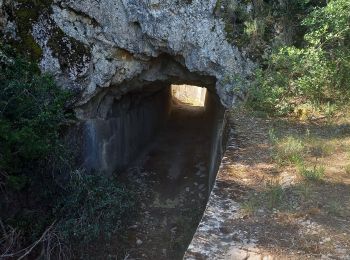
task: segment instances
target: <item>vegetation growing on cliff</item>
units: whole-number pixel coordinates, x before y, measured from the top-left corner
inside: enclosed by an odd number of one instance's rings
[[[255,73],[255,79],[249,89],[247,105],[251,108],[270,114],[286,115],[294,112],[303,118],[316,111],[329,115],[334,111],[336,105],[340,106],[349,100],[349,86],[350,78],[348,73],[350,66],[350,6],[349,1],[343,0],[322,1],[304,0],[292,1],[288,0],[278,1],[248,0],[249,1],[218,0],[215,11],[224,21],[228,40],[247,53],[249,57],[258,62],[259,66]]]
[[[123,219],[127,219],[125,215],[130,216],[133,203],[129,191],[111,178],[101,175],[88,174],[82,171],[73,170],[73,152],[65,143],[61,135],[68,120],[74,119],[67,106],[72,98],[72,94],[58,87],[50,75],[40,73],[39,69],[35,64],[20,56],[8,47],[0,46],[0,195],[0,258],[18,258],[26,256],[40,256],[48,259],[51,255],[60,258],[78,257],[91,242],[101,241],[114,235],[125,226]]]
[[[225,29],[227,38],[231,43],[245,51],[253,60],[261,61],[263,57],[270,53],[271,49],[279,46],[292,44],[299,45],[305,29],[300,24],[303,18],[309,13],[313,6],[323,5],[325,1],[293,0],[274,1],[254,0],[217,0],[214,13],[222,19],[225,25]]]
[[[256,79],[249,93],[248,104],[252,108],[269,113],[283,115],[295,112],[300,116],[304,116],[313,110],[320,110],[324,113],[329,114],[334,110],[334,106],[343,104],[349,100],[349,91],[350,77],[348,72],[350,68],[350,3],[345,0],[331,0],[326,6],[315,8],[304,18],[299,26],[305,30],[303,40],[291,46],[285,45],[274,48],[270,55],[265,56],[262,67],[256,71]]]

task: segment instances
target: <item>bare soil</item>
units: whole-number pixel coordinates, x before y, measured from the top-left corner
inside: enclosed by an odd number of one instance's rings
[[[227,225],[228,233],[234,231],[237,235],[237,241],[252,241],[253,245],[243,249],[245,253],[233,256],[229,259],[263,259],[350,259],[350,167],[350,119],[348,111],[343,111],[332,118],[309,121],[302,121],[292,118],[280,118],[270,119],[254,117],[251,113],[244,111],[235,111],[232,115],[237,143],[237,149],[226,155],[230,159],[230,163],[225,166],[225,183],[236,186],[237,193],[235,198],[240,204],[239,218],[228,220]],[[297,166],[292,163],[280,164],[274,158],[274,145],[270,138],[271,128],[281,138],[289,136],[307,136],[305,143],[309,151],[303,157],[305,164],[311,167],[323,165],[326,173],[321,180],[314,181],[306,180],[299,172]]]

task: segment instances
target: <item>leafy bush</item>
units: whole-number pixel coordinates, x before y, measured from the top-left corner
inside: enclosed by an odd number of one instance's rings
[[[70,96],[68,92],[64,91],[57,87],[52,77],[48,75],[40,73],[36,65],[24,59],[17,56],[7,49],[2,52],[0,48],[0,70],[1,68],[0,80],[0,171],[7,176],[10,184],[14,184],[14,189],[20,189],[25,179],[30,179],[33,174],[32,169],[41,163],[46,163],[54,154],[56,155],[63,151],[59,138],[60,125],[70,116],[66,113],[65,105]]]
[[[0,249],[11,249],[9,253],[18,252],[13,257],[18,258],[27,251],[22,249],[26,245],[35,245],[29,253],[33,258],[41,253],[48,259],[52,256],[67,255],[66,249],[71,248],[74,256],[79,256],[82,248],[92,243],[97,243],[100,239],[108,240],[125,226],[125,221],[131,217],[134,196],[123,186],[116,181],[103,175],[90,175],[72,171],[70,151],[65,145],[61,137],[62,126],[73,116],[67,112],[66,105],[71,99],[71,94],[59,88],[50,75],[40,73],[36,65],[22,57],[18,57],[12,50],[6,47],[0,46],[0,190],[1,194],[0,205],[0,225],[6,231],[0,239]]]
[[[316,1],[302,0],[284,1],[244,0],[240,1],[234,0],[217,0],[214,13],[220,17],[224,23],[225,27],[226,37],[228,41],[241,48],[254,60],[261,61],[262,56],[266,55],[270,50],[271,46],[280,46],[283,44],[289,44],[299,41],[300,36],[304,30],[299,25],[301,20],[309,11],[312,6],[319,5],[325,1]]]
[[[55,178],[54,173],[68,161],[67,151],[62,143],[60,136],[61,127],[71,116],[65,106],[71,95],[66,91],[61,90],[50,75],[40,73],[39,67],[25,58],[19,56],[9,47],[0,45],[0,173],[1,194],[0,207],[0,219],[5,226],[9,226],[21,235],[18,239],[24,244],[30,244],[41,236],[48,226],[55,220],[50,211],[55,203],[61,189]]]
[[[271,114],[284,115],[294,111],[294,108],[301,104],[305,104],[310,102],[320,104],[342,102],[349,100],[350,94],[349,90],[350,76],[348,72],[350,68],[350,3],[346,0],[332,0],[324,7],[317,8],[308,15],[303,21],[301,26],[306,27],[306,32],[303,43],[301,48],[293,46],[288,47],[284,46],[276,49],[266,59],[266,64],[265,68],[261,68],[256,71],[256,79],[252,85],[249,95],[247,105],[254,109],[266,111]]]
[[[63,197],[60,204],[55,210],[55,214],[61,217],[60,221],[57,228],[62,235],[64,240],[79,246],[86,246],[91,242],[95,242],[101,239],[109,239],[119,231],[126,226],[127,219],[130,219],[135,201],[133,200],[134,196],[126,187],[120,184],[115,180],[109,178],[104,175],[94,174],[89,174],[77,171],[72,173],[70,182],[68,183],[66,192]]]

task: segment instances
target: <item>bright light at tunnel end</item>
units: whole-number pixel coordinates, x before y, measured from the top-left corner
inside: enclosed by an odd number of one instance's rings
[[[190,106],[197,106],[204,107],[207,90],[206,88],[190,85],[171,85],[171,89],[172,95],[175,100]]]

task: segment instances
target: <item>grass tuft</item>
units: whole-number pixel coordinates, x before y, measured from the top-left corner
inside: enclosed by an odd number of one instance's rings
[[[310,186],[309,187],[309,183],[303,183],[299,185],[298,185],[296,189],[298,195],[302,197],[303,201],[309,201],[311,199],[312,195],[312,190]]]
[[[274,148],[274,157],[277,162],[282,165],[290,163],[295,164],[302,162],[304,153],[305,151],[305,146],[302,140],[292,136],[288,136],[286,137],[281,139],[277,139]]]
[[[259,203],[258,199],[254,196],[249,198],[247,198],[249,199],[242,203],[242,206],[241,206],[244,213],[245,214],[249,215],[253,215],[257,210],[259,205]]]
[[[328,211],[328,213],[331,215],[341,217],[342,215],[342,206],[340,202],[335,200],[333,200],[327,205]]]
[[[299,170],[299,173],[306,179],[310,181],[321,181],[323,178],[325,174],[325,168],[323,165],[317,166],[316,165],[311,169],[307,168],[304,164],[298,166]]]
[[[267,185],[267,189],[265,193],[265,197],[267,204],[268,208],[272,209],[280,207],[282,204],[284,195],[284,191],[281,185],[277,183],[268,183]]]
[[[310,138],[308,141],[310,155],[317,157],[325,157],[330,156],[334,153],[336,149],[335,145],[330,142],[327,142],[327,141],[314,138]]]

